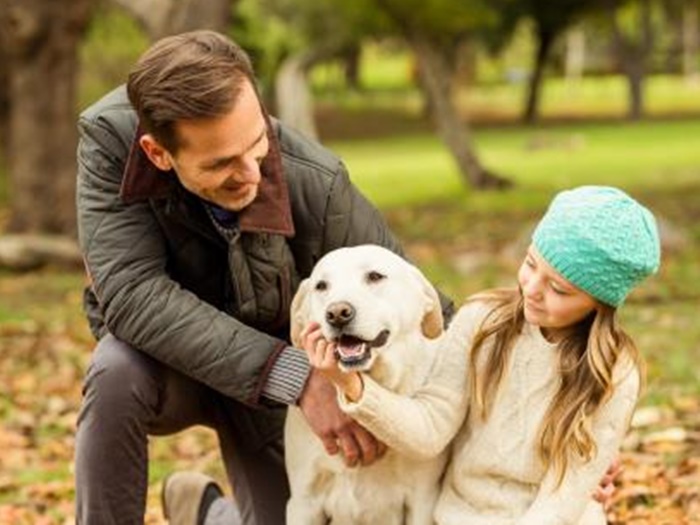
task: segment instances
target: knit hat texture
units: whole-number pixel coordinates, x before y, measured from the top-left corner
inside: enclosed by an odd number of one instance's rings
[[[630,291],[647,276],[656,272],[660,263],[660,245],[657,225],[652,213],[624,192],[616,188],[601,186],[583,186],[557,194],[533,234],[533,243],[540,255],[559,273],[571,283],[602,302],[615,307],[621,305]]]

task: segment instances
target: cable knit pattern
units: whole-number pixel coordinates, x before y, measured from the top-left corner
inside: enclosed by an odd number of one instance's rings
[[[633,287],[658,269],[660,258],[660,246],[656,222],[650,211],[619,189],[611,187],[595,186],[585,186],[570,190],[563,191],[556,196],[532,235],[534,245],[545,260],[570,282],[606,304],[619,306]]]
[[[435,523],[441,525],[605,525],[603,509],[590,498],[608,466],[617,453],[636,402],[639,386],[639,376],[629,364],[618,366],[615,372],[616,388],[614,395],[596,414],[592,428],[598,448],[597,456],[587,464],[573,459],[560,487],[554,488],[554,472],[545,468],[537,454],[539,425],[559,385],[557,347],[546,341],[536,326],[526,325],[513,350],[512,358],[491,414],[486,423],[471,415],[465,422],[467,361],[466,351],[470,346],[474,332],[485,315],[486,307],[471,303],[459,310],[443,341],[439,356],[424,387],[411,398],[401,398],[367,379],[363,396],[356,404],[341,400],[343,409],[390,446],[417,457],[438,454],[455,435],[452,453],[435,514]]]

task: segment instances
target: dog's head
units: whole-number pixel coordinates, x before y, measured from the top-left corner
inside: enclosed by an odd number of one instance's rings
[[[291,319],[291,335],[293,344],[300,346],[299,333],[311,320],[319,323],[327,340],[336,342],[340,367],[345,370],[368,370],[381,348],[403,338],[416,336],[434,338],[442,334],[443,324],[441,306],[435,289],[417,268],[387,249],[371,244],[332,251],[319,260],[308,279],[302,282],[292,304]]]

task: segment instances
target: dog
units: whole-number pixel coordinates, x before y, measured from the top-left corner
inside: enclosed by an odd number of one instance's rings
[[[325,339],[337,342],[337,355],[341,369],[367,374],[384,387],[401,395],[412,395],[424,381],[437,354],[438,340],[443,333],[443,316],[437,292],[417,268],[387,249],[372,244],[334,250],[319,260],[309,277],[303,281],[292,302],[291,315],[291,336],[293,344],[299,348],[300,331],[311,321],[319,322]],[[424,525],[432,523],[432,514],[439,490],[439,480],[446,462],[446,452],[431,460],[419,460],[403,456],[389,449],[383,457],[369,466],[347,467],[341,457],[328,454],[298,408],[290,406],[285,427],[286,466],[292,494],[287,507],[287,525]]]

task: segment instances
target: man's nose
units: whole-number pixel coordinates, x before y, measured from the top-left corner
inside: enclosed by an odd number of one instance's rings
[[[261,179],[261,167],[258,159],[252,157],[248,158],[243,158],[237,171],[236,176],[236,182],[241,183],[258,184]]]

